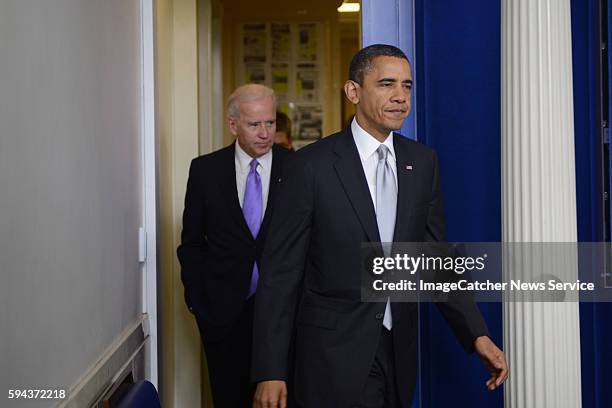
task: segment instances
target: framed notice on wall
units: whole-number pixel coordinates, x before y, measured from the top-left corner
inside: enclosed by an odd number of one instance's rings
[[[324,38],[324,24],[319,22],[299,23],[269,23],[254,22],[237,24],[236,82],[238,86],[247,83],[261,83],[274,89],[279,102],[279,110],[287,114],[292,119],[292,135],[295,145],[299,147],[321,138],[323,134],[325,77],[324,72],[324,58],[326,54]]]

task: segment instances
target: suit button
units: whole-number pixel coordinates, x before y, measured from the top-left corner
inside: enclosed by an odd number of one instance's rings
[[[378,320],[383,319],[384,315],[384,313],[377,313],[375,317]]]

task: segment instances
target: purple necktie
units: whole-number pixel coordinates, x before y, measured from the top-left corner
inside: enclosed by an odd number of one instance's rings
[[[253,238],[257,238],[258,233],[261,225],[263,201],[262,198],[262,189],[261,178],[257,171],[258,162],[255,158],[250,162],[250,170],[247,177],[243,203],[243,213],[247,224],[252,234]],[[247,298],[251,297],[255,293],[259,276],[257,263],[254,262],[250,286]]]

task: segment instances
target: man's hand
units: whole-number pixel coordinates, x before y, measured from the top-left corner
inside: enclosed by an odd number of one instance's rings
[[[271,381],[264,381],[257,384],[257,386],[254,397],[253,408],[287,408],[287,389],[285,381],[277,380],[273,380]]]
[[[508,377],[508,367],[504,353],[495,345],[489,337],[485,336],[479,336],[474,342],[474,346],[475,350],[479,355],[481,359],[487,367],[491,374],[491,377],[486,382],[486,386],[490,391],[495,389],[501,385]]]

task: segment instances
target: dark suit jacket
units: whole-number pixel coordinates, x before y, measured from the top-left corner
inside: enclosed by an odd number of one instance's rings
[[[205,329],[207,340],[212,341],[221,339],[238,317],[246,301],[254,262],[259,260],[267,233],[270,216],[273,210],[277,183],[284,160],[291,152],[274,145],[273,152],[270,186],[265,214],[257,238],[253,238],[244,218],[237,194],[235,163],[235,146],[233,144],[218,151],[194,159],[191,164],[186,194],[183,221],[182,240],[177,252],[182,267],[181,276],[185,289],[185,299],[188,307],[195,314],[200,330]]]
[[[306,408],[351,407],[360,396],[375,355],[380,334],[385,303],[361,303],[361,268],[360,243],[380,241],[374,208],[356,146],[350,128],[298,151],[287,164],[278,193],[278,199],[261,262],[260,277],[255,310],[252,376],[255,381],[288,378],[288,356],[295,311],[297,306],[296,330],[295,399]],[[446,236],[439,182],[437,158],[432,150],[418,143],[394,134],[394,149],[396,154],[398,179],[398,202],[394,240],[400,242],[443,241]],[[413,303],[393,303],[393,336],[395,347],[395,361],[402,406],[409,407],[415,383],[417,364],[417,305]],[[478,336],[487,334],[486,326],[475,304],[470,302],[457,301],[439,304],[444,316],[466,350],[471,350],[473,341]],[[296,294],[300,290],[303,296],[297,305]]]

